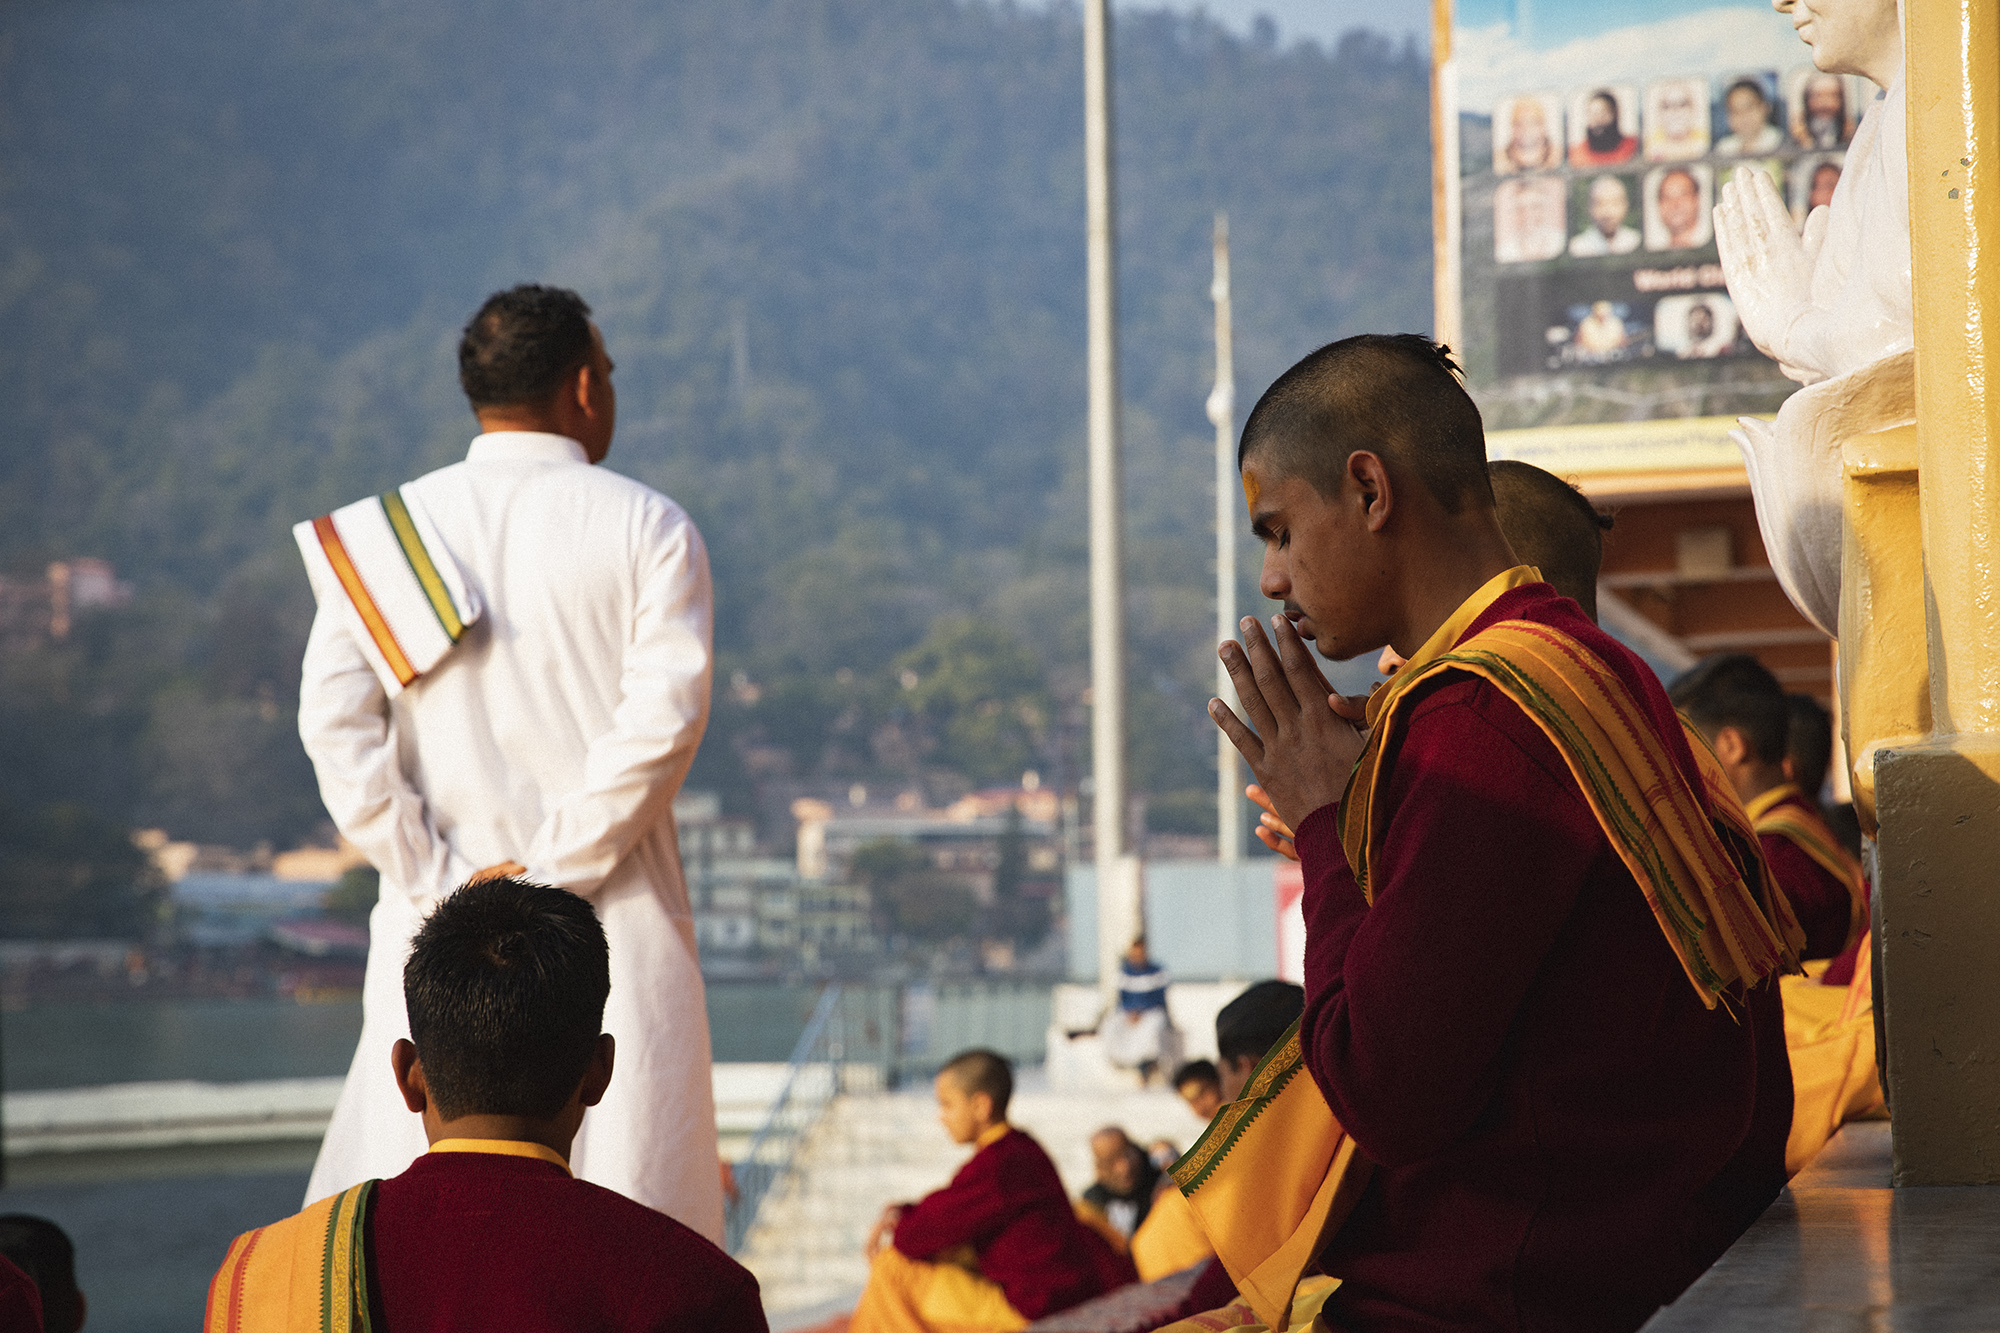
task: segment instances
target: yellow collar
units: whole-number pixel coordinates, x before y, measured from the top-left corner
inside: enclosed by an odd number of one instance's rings
[[[1764,816],[1767,812],[1790,797],[1802,797],[1802,793],[1793,783],[1782,783],[1757,795],[1745,803],[1745,812],[1753,823]]]
[[[975,1140],[975,1146],[980,1149],[990,1146],[1009,1133],[1012,1127],[1004,1121],[982,1132]]]
[[[1372,727],[1381,711],[1398,691],[1399,683],[1413,679],[1430,662],[1454,648],[1471,624],[1508,590],[1543,580],[1539,570],[1533,566],[1524,564],[1515,566],[1491,578],[1463,602],[1383,687],[1375,691],[1367,706],[1367,722]]]
[[[448,1138],[432,1143],[428,1151],[432,1153],[479,1153],[539,1159],[561,1167],[566,1173],[570,1173],[569,1163],[562,1155],[546,1145],[526,1141],[458,1138]]]

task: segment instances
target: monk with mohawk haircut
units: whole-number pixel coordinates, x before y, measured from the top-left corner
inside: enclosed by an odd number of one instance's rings
[[[1220,647],[1248,720],[1209,704],[1295,839],[1305,878],[1305,1014],[1173,1173],[1257,1319],[1280,1328],[1305,1267],[1340,1278],[1323,1318],[1340,1329],[1633,1330],[1689,1284],[1778,1192],[1792,1101],[1774,973],[1795,968],[1799,930],[1713,757],[1689,737],[1651,669],[1518,557],[1496,512],[1480,417],[1446,348],[1424,337],[1363,335],[1320,348],[1275,382],[1247,419],[1238,456],[1254,531],[1266,545],[1261,587],[1285,612]],[[1332,696],[1306,641],[1337,660],[1390,648],[1407,663],[1368,700]]]

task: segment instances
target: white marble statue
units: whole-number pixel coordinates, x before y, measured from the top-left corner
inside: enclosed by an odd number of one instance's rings
[[[1724,186],[1715,214],[1715,233],[1730,295],[1750,339],[1805,388],[1788,399],[1774,424],[1743,417],[1734,438],[1744,453],[1766,548],[1787,596],[1823,631],[1837,633],[1841,554],[1841,433],[1899,424],[1855,417],[1856,402],[1903,402],[1908,397],[1874,381],[1911,374],[1912,327],[1904,63],[1901,21],[1895,0],[1772,0],[1812,49],[1814,65],[1823,72],[1863,75],[1883,89],[1869,105],[1847,154],[1831,203],[1811,210],[1801,234],[1772,180],[1764,172],[1742,172]]]

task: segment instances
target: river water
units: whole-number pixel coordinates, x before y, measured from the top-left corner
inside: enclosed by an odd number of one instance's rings
[[[305,1003],[274,999],[191,999],[99,1004],[50,1004],[0,1015],[0,1075],[9,1091],[176,1079],[227,1082],[346,1074],[361,1026],[360,1002]],[[707,988],[711,1040],[716,1061],[784,1061],[790,1055],[819,995],[818,986],[717,982]]]

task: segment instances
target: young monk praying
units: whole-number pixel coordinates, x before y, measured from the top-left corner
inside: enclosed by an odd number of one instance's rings
[[[1849,856],[1818,811],[1816,784],[1810,796],[1792,781],[1786,770],[1792,707],[1775,675],[1754,657],[1741,653],[1712,656],[1677,677],[1668,690],[1671,699],[1705,736],[1742,801],[1758,835],[1766,861],[1792,905],[1806,934],[1805,959],[1831,958],[1844,952],[1866,929],[1866,898],[1859,864]]]
[[[603,1187],[572,1178],[566,1156],[586,1110],[600,1100],[612,1076],[614,1041],[601,1031],[610,978],[606,936],[590,903],[563,890],[510,878],[459,888],[431,913],[416,935],[402,976],[412,1039],[394,1043],[391,1071],[408,1110],[421,1117],[430,1150],[396,1178],[366,1181],[289,1219],[237,1237],[209,1289],[207,1333],[251,1333],[300,1327],[336,1333],[373,1329],[696,1330],[765,1333],[756,1279],[714,1244],[679,1222]]]
[[[1254,528],[1267,550],[1260,587],[1286,611],[1220,649],[1249,720],[1209,705],[1295,838],[1305,877],[1306,1003],[1300,1027],[1243,1093],[1262,1113],[1240,1126],[1227,1156],[1196,1146],[1175,1174],[1228,1260],[1232,1216],[1201,1211],[1228,1193],[1231,1158],[1280,1170],[1287,1155],[1328,1176],[1297,1229],[1319,1237],[1317,1268],[1341,1280],[1322,1313],[1333,1328],[1634,1330],[1713,1261],[1781,1187],[1792,1090],[1773,975],[1794,966],[1799,933],[1719,772],[1690,742],[1651,670],[1519,561],[1496,519],[1480,419],[1447,349],[1416,335],[1347,338],[1307,357],[1270,387],[1247,421],[1238,455]],[[1368,700],[1333,698],[1304,641],[1339,660],[1391,646],[1406,664]],[[1323,1098],[1318,1122],[1338,1153],[1270,1135],[1303,1124],[1302,1096]],[[1274,1259],[1242,1277],[1246,1297],[1282,1318],[1289,1287],[1272,1303],[1265,1279],[1292,1249],[1277,1245]]]
[[[934,1088],[942,1124],[955,1143],[976,1145],[975,1152],[948,1185],[913,1204],[891,1205],[869,1236],[870,1278],[848,1327],[853,1333],[1007,1333],[1136,1279],[1130,1263],[1076,1217],[1057,1170],[1041,1146],[1005,1119],[1013,1088],[1008,1061],[994,1052],[977,1048],[955,1056],[936,1077]]]

